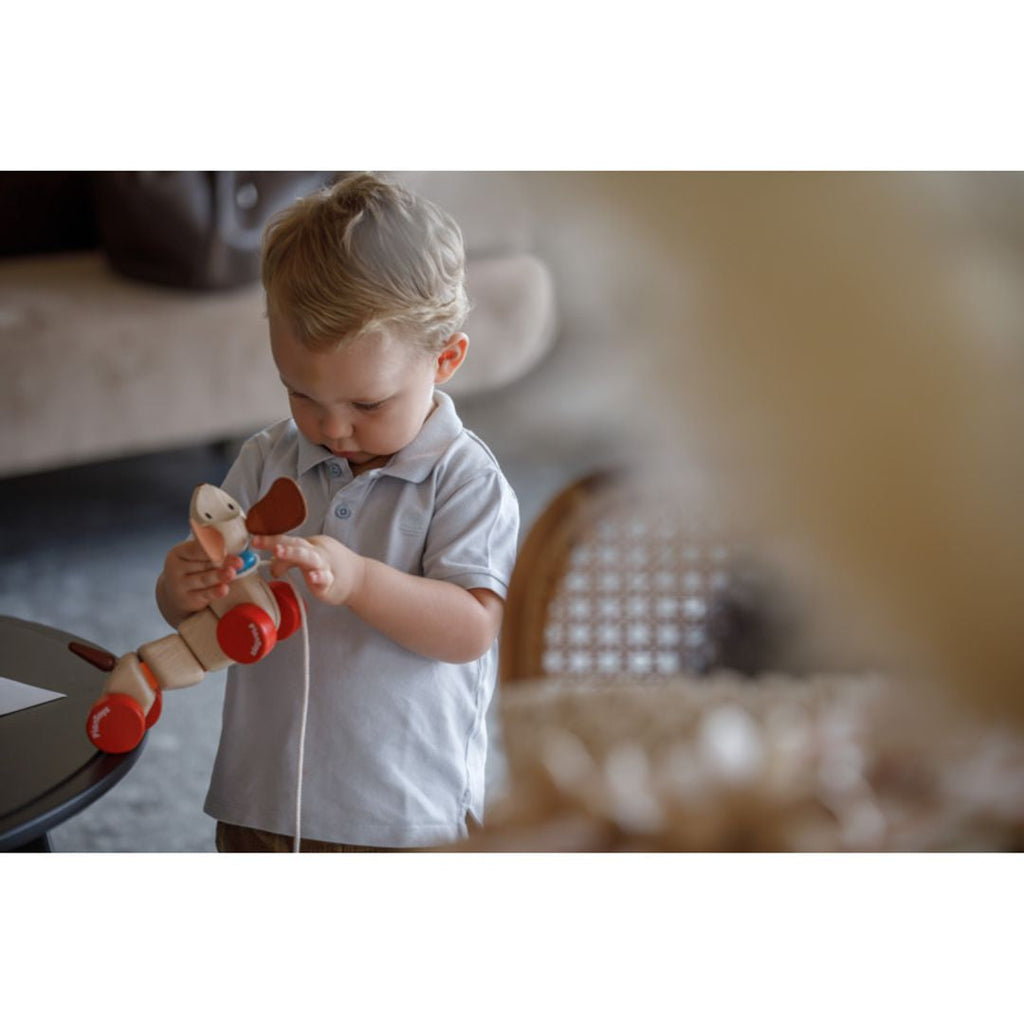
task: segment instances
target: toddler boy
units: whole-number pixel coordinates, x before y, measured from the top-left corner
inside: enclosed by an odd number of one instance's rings
[[[293,415],[248,440],[221,486],[248,508],[280,477],[291,476],[304,493],[309,515],[295,537],[254,537],[254,546],[270,552],[273,575],[299,569],[309,595],[310,695],[302,786],[302,848],[318,850],[409,848],[450,842],[467,834],[467,815],[482,821],[487,709],[495,686],[497,638],[517,544],[519,506],[487,446],[463,427],[450,398],[434,388],[449,381],[466,356],[468,337],[459,330],[467,313],[462,235],[450,217],[433,204],[371,174],[356,174],[296,203],[270,224],[264,244],[263,274],[272,351]],[[263,662],[229,669],[221,737],[205,809],[216,820],[219,850],[288,850],[292,846],[303,691],[302,644],[281,644]],[[192,539],[171,549],[157,585],[157,603],[171,626],[225,592],[241,561],[217,570]]]

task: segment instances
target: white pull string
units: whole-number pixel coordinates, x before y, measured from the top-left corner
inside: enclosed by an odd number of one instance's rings
[[[308,629],[305,605],[296,587],[296,594],[300,611],[303,652],[303,698],[297,766],[294,839],[293,853],[300,853],[301,825],[302,789],[304,764],[304,754],[310,691],[310,653]]]

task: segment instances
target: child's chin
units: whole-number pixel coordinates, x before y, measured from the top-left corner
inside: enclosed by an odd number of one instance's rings
[[[381,455],[363,452],[350,452],[336,451],[329,449],[334,457],[346,459],[352,466],[359,467],[374,467],[382,465],[387,462],[390,457],[389,455]]]
[[[352,462],[359,463],[373,457],[361,451],[353,451],[337,450],[323,443],[320,447],[327,451],[334,457],[347,459]]]

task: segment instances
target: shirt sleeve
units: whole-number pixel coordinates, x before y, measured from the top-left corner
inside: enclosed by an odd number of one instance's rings
[[[486,588],[505,599],[515,561],[518,541],[519,523],[518,503],[512,488],[495,467],[472,476],[447,493],[440,496],[431,520],[423,556],[424,576],[455,583],[467,589]]]

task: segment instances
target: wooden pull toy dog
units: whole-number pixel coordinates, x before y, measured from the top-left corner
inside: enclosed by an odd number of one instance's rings
[[[196,488],[191,499],[190,518],[193,534],[215,566],[221,566],[229,556],[239,556],[244,562],[226,595],[181,622],[177,632],[147,644],[115,660],[102,693],[87,717],[87,734],[94,745],[106,753],[123,753],[134,749],[158,719],[162,708],[162,691],[187,687],[200,682],[207,672],[219,670],[235,662],[253,663],[268,655],[278,641],[293,635],[302,622],[300,599],[291,585],[284,581],[266,581],[258,574],[258,559],[250,544],[250,534],[283,534],[298,527],[306,518],[305,501],[295,482],[281,477],[247,515],[236,501],[221,489],[206,483]],[[95,663],[104,653],[77,644],[76,653]]]

